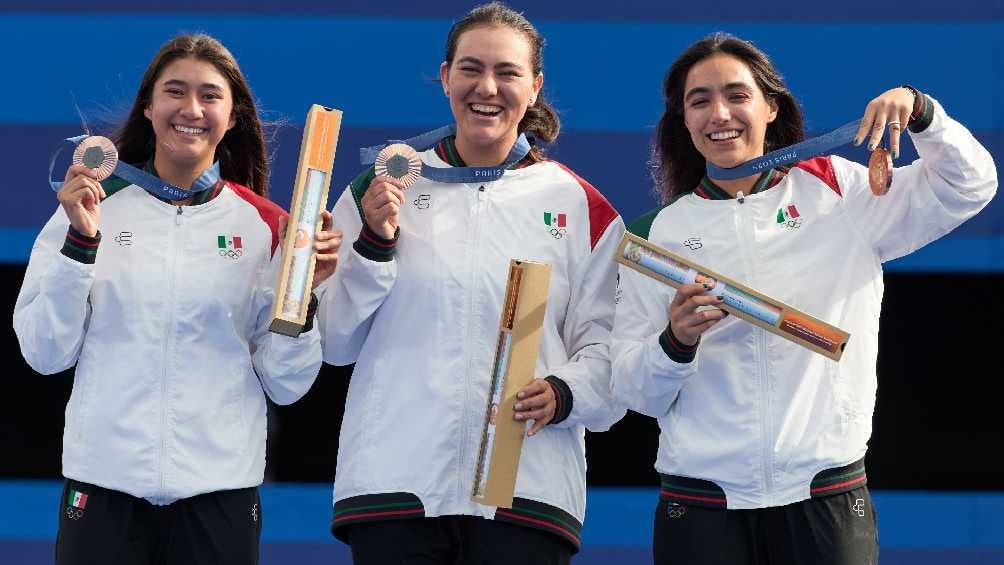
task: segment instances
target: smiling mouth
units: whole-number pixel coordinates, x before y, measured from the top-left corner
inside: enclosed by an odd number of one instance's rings
[[[203,133],[208,130],[205,128],[189,127],[173,124],[173,129],[178,132],[193,135],[198,135]]]
[[[498,115],[502,111],[501,107],[496,105],[472,103],[468,105],[469,109],[476,114],[488,117],[493,117]]]
[[[728,141],[736,139],[743,133],[739,130],[728,130],[726,131],[713,132],[705,136],[712,141]]]

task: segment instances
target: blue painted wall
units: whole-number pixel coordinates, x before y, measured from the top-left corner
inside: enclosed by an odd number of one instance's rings
[[[0,156],[8,160],[0,185],[10,197],[0,228],[0,262],[24,262],[35,234],[56,206],[44,180],[48,156],[60,138],[79,133],[83,124],[104,132],[127,112],[144,68],[161,43],[180,31],[206,31],[218,37],[235,53],[252,85],[266,119],[280,125],[273,147],[272,199],[288,204],[304,115],[311,102],[334,106],[345,112],[333,184],[341,187],[359,170],[356,148],[428,129],[451,119],[435,79],[449,25],[473,3],[450,0],[427,5],[396,0],[380,4],[354,0],[333,2],[216,0],[208,10],[195,0],[137,3],[115,0],[33,2],[20,0],[2,3],[0,32],[7,42],[6,87],[0,90]],[[1000,166],[1004,152],[1004,10],[1000,1],[912,2],[910,8],[861,0],[814,4],[784,0],[767,4],[731,2],[685,4],[626,0],[612,3],[559,1],[511,3],[533,19],[549,42],[545,52],[545,93],[562,114],[563,132],[551,153],[597,185],[628,220],[656,205],[646,167],[650,135],[661,111],[660,84],[668,64],[691,42],[714,31],[727,31],[754,41],[772,57],[803,104],[809,131],[819,134],[859,116],[870,97],[907,81],[935,97],[988,147]],[[1004,205],[999,197],[979,216],[929,248],[889,265],[892,270],[1004,271]],[[839,153],[861,162],[867,157],[863,149],[846,148]],[[907,147],[901,160],[906,163],[917,155]]]

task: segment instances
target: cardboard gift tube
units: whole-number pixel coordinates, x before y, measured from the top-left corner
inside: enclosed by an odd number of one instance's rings
[[[716,284],[707,294],[724,297],[718,307],[768,331],[836,361],[840,359],[851,334],[810,315],[686,259],[633,234],[626,233],[618,247],[615,261],[675,288],[701,280],[715,280]]]
[[[540,336],[546,308],[551,267],[547,264],[512,259],[510,268],[492,372],[471,499],[481,504],[511,509],[526,423],[514,420],[516,394],[534,379],[534,371],[538,355]]]
[[[340,127],[342,111],[312,104],[307,116],[286,232],[283,243],[282,267],[276,287],[275,300],[271,314],[270,331],[289,336],[298,336],[305,324],[315,265],[314,240],[319,227],[319,214],[326,206],[331,174]]]

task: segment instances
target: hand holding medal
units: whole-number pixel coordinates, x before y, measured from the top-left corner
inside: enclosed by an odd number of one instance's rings
[[[118,162],[118,155],[115,146],[109,139],[99,136],[91,136],[83,140],[75,149],[72,159],[72,164],[67,171],[64,183],[58,192],[57,197],[75,230],[81,234],[90,237],[96,236],[100,217],[98,204],[106,196],[100,182],[112,174]]]
[[[859,146],[870,133],[869,149],[872,153],[869,163],[869,183],[873,193],[880,196],[887,193],[892,181],[892,160],[899,157],[900,140],[903,124],[908,124],[913,113],[916,96],[912,90],[904,87],[897,87],[883,93],[868,104],[854,140],[854,146]],[[889,131],[889,151],[879,145],[887,127]]]

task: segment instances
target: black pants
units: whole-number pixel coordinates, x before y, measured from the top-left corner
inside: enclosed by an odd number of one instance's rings
[[[753,510],[728,510],[682,505],[665,500],[660,501],[655,514],[653,549],[655,565],[876,565],[878,561],[876,515],[866,486],[851,491],[827,497],[811,499],[785,506]]]
[[[257,487],[215,492],[180,500],[166,506],[155,506],[145,500],[119,492],[67,479],[60,504],[59,528],[56,543],[56,565],[124,564],[130,565],[257,565],[262,520],[261,506]]]
[[[567,542],[555,535],[531,528],[469,516],[446,516],[408,520],[391,520],[365,523],[349,526],[346,535],[350,543],[354,565],[566,565],[570,563],[572,548]]]

